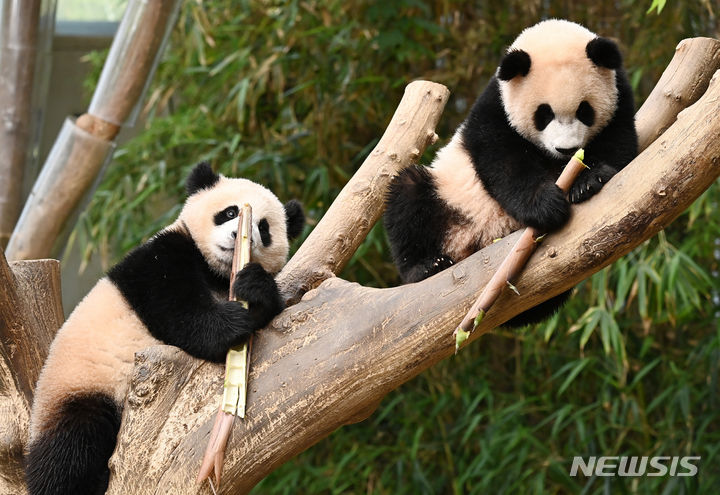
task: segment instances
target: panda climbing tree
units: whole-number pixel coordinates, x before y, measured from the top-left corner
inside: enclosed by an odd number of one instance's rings
[[[375,290],[331,279],[282,314],[259,336],[254,353],[249,416],[229,445],[225,485],[244,492],[278,465],[343,424],[366,418],[387,392],[454,351],[450,336],[462,314],[489,276],[486,267],[500,262],[512,239],[491,245],[431,279],[400,288]],[[486,330],[555,293],[559,293],[639,244],[673,219],[716,178],[720,144],[714,138],[720,130],[720,81],[715,80],[690,110],[615,178],[592,202],[577,206],[567,228],[549,237],[523,275],[520,298],[500,300],[481,330]],[[142,492],[142,486],[165,487],[171,493],[197,493],[204,489],[192,483],[202,452],[215,410],[220,368],[166,347],[154,347],[138,355],[114,460],[109,493]],[[390,174],[416,161],[427,143],[434,139],[434,128],[447,96],[445,89],[431,83],[412,83],[384,137],[277,280],[280,291],[293,301],[341,268],[380,214]],[[642,119],[642,109],[637,119],[641,139],[665,128],[674,120]],[[12,298],[20,306],[27,304],[3,260],[0,267],[3,287],[12,287]],[[3,304],[3,321],[33,318]],[[16,353],[6,368],[16,375],[24,373]],[[664,106],[662,89],[644,112]],[[693,69],[687,75],[688,87],[701,78]],[[703,70],[712,62],[699,63]]]

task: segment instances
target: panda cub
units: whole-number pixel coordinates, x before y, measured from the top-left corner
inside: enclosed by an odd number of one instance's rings
[[[285,265],[290,240],[301,234],[305,221],[301,205],[294,200],[283,205],[273,193],[259,184],[240,178],[229,178],[215,174],[206,162],[194,168],[186,182],[188,197],[176,221],[130,253],[101,279],[76,308],[56,336],[38,381],[31,413],[29,446],[26,458],[26,478],[30,494],[104,494],[108,484],[108,461],[115,447],[123,406],[136,351],[161,343],[177,346],[196,358],[222,362],[228,349],[245,341],[253,332],[266,326],[284,307],[273,276]],[[250,303],[247,310],[238,302],[228,302],[228,290],[239,208],[246,202],[253,207],[252,262],[237,274],[234,289],[239,298]]]
[[[623,68],[621,55],[615,43],[569,21],[547,20],[525,29],[511,45],[495,73],[448,144],[438,152],[429,167],[414,166],[404,170],[392,181],[388,195],[385,222],[393,257],[404,283],[418,282],[446,268],[523,226],[531,226],[542,232],[552,232],[563,226],[570,217],[570,204],[587,200],[638,154],[632,91]],[[577,148],[585,148],[585,162],[590,168],[580,173],[567,197],[554,183]],[[511,320],[508,325],[518,326],[542,320],[556,310],[568,296],[569,291]]]

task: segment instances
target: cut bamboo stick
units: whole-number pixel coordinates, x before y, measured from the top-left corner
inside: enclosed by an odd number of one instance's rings
[[[197,479],[198,483],[208,479],[213,471],[215,475],[215,485],[209,478],[213,491],[219,488],[226,447],[232,428],[236,416],[245,417],[248,378],[249,374],[249,360],[252,338],[244,344],[231,348],[227,354],[224,387],[222,401],[216,417],[200,470]],[[251,254],[252,210],[250,204],[245,204],[240,213],[238,221],[238,232],[235,243],[230,280],[229,301],[235,301],[239,300],[233,289],[237,272],[249,263]],[[249,304],[245,301],[239,301],[247,309]]]
[[[520,273],[530,257],[545,234],[531,227],[527,227],[512,249],[481,293],[453,334],[456,340],[455,353],[480,323],[487,312],[499,297],[505,287],[509,287],[514,292],[519,295],[517,288],[512,283]],[[584,152],[581,148],[570,160],[555,183],[563,192],[567,193],[575,180],[582,170],[587,167],[583,162]]]

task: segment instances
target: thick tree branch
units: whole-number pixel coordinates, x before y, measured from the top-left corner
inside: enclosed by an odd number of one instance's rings
[[[710,79],[716,70],[720,69],[720,41],[710,38],[699,38],[684,39],[678,45],[674,56],[646,101],[637,113],[636,122],[639,132],[639,146],[642,151],[660,136],[675,120],[676,115],[683,109],[694,103],[705,93]]]
[[[246,492],[276,467],[342,425],[368,416],[385,394],[453,352],[452,332],[517,238],[517,233],[479,252],[454,267],[420,283],[384,290],[366,288],[334,278],[304,296],[301,302],[285,311],[257,336],[253,354],[246,421],[236,423],[226,457],[224,493]],[[571,222],[561,231],[546,239],[516,284],[523,297],[507,294],[500,298],[472,338],[534,305],[573,286],[643,242],[676,218],[720,173],[720,84],[716,78],[700,101],[684,113],[672,127],[617,176],[590,202],[574,207]],[[124,417],[118,449],[111,462],[113,473],[109,493],[209,493],[209,486],[193,484],[212,425],[216,400],[221,388],[222,367],[191,360],[169,347],[158,347],[140,353]],[[306,270],[327,253],[308,240],[317,258],[308,258],[299,269]],[[651,126],[666,125],[661,120],[645,123],[639,134],[652,134]],[[331,271],[325,259],[322,272]],[[177,369],[171,373],[164,371],[169,365]]]
[[[310,235],[278,276],[278,285],[289,303],[297,302],[306,291],[317,286],[322,281],[340,272],[382,214],[384,199],[390,180],[402,169],[417,161],[427,146],[436,140],[435,128],[449,96],[449,90],[441,84],[425,81],[415,81],[407,86],[403,97],[385,132],[375,148],[343,189]]]

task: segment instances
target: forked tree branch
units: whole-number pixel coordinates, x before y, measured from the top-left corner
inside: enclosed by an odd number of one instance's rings
[[[436,140],[435,128],[449,96],[449,91],[444,85],[426,81],[414,81],[407,86],[403,97],[385,132],[377,145],[343,189],[313,231],[278,276],[277,281],[288,303],[296,303],[303,294],[341,271],[382,214],[384,198],[391,179],[400,171],[418,160],[427,146]]]
[[[452,331],[520,234],[515,233],[451,268],[420,283],[389,289],[372,289],[332,278],[304,296],[298,304],[287,309],[255,338],[246,421],[236,423],[226,456],[223,493],[245,493],[275,468],[341,426],[367,417],[387,393],[453,352]],[[577,284],[655,234],[683,212],[720,174],[720,83],[717,76],[701,99],[589,202],[574,207],[570,224],[544,241],[517,282],[523,297],[506,294],[499,299],[472,339],[532,306]],[[211,493],[208,485],[193,482],[213,423],[217,397],[222,387],[222,367],[192,359],[174,347],[157,346],[138,353],[116,453],[111,460],[112,475],[109,493]],[[346,238],[332,240],[332,231],[326,231],[321,242],[308,239],[305,249],[311,253],[301,264],[292,261],[284,278],[288,291],[296,296],[305,291],[301,280],[290,281],[294,273],[317,271],[318,279],[332,275],[340,246],[345,250]],[[658,120],[645,122],[639,131],[642,139],[668,123]],[[338,199],[339,218],[356,218]],[[686,82],[689,87],[701,76],[689,72]],[[427,129],[416,138],[428,139]],[[719,62],[711,57],[704,65]],[[656,99],[647,104],[663,104]]]

